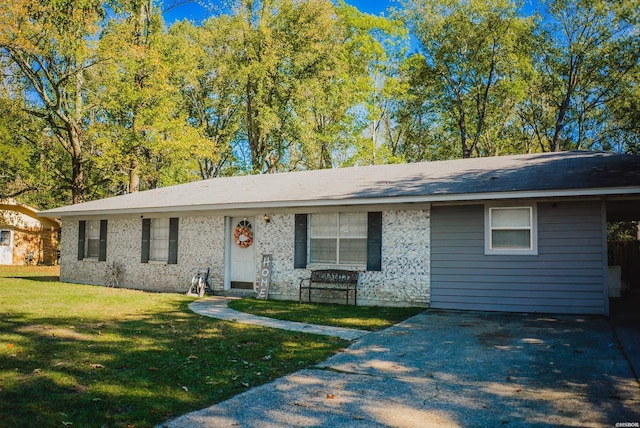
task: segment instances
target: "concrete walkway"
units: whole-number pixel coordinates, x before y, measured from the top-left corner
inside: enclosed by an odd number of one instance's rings
[[[189,308],[194,312],[204,316],[236,322],[293,331],[338,337],[344,339],[352,341],[357,339],[369,333],[368,331],[346,328],[315,325],[306,323],[286,321],[263,317],[237,311],[227,307],[228,302],[239,298],[233,297],[216,296],[198,300],[190,304]]]

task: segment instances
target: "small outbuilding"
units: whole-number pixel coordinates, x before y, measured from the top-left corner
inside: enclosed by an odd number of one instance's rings
[[[607,219],[640,220],[640,156],[589,152],[564,152],[404,164],[384,165],[212,179],[62,207],[41,214],[62,219],[61,281],[105,285],[114,262],[119,266],[120,286],[158,291],[187,291],[193,273],[203,267],[211,267],[209,278],[216,290],[255,289],[263,255],[271,255],[269,298],[297,300],[299,282],[317,268],[359,270],[358,304],[388,306],[429,306],[434,308],[529,312],[608,314]]]
[[[58,244],[61,225],[58,220],[45,217],[38,217],[38,211],[31,207],[19,203],[14,200],[0,200],[0,265],[13,265],[36,264],[52,265],[57,263],[58,255]]]

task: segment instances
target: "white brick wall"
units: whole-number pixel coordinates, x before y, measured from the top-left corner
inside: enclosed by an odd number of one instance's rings
[[[121,286],[131,288],[167,292],[187,292],[191,279],[197,269],[203,267],[211,267],[210,282],[215,288],[222,289],[224,270],[223,266],[224,242],[224,216],[208,217],[181,217],[179,221],[178,244],[178,263],[174,265],[156,262],[141,263],[142,218],[108,218],[107,253],[107,262],[100,262],[89,259],[77,260],[78,218],[64,218],[61,243],[61,281],[102,285],[106,283],[107,265],[115,261],[125,269],[120,281]]]
[[[212,268],[210,282],[216,290],[222,290],[224,282],[224,216],[199,216],[195,217],[179,217],[178,261],[176,265],[140,262],[142,222],[140,218],[113,218],[108,220],[107,261],[77,260],[77,238],[79,218],[66,218],[63,224],[61,267],[61,281],[95,284],[105,284],[107,265],[115,261],[125,267],[120,286],[139,289],[159,291],[184,292],[188,289],[191,278],[197,268],[208,266]],[[383,211],[382,262],[382,271],[362,273],[357,302],[361,305],[400,306],[412,305],[421,306],[429,303],[430,210]],[[273,257],[270,298],[297,300],[299,282],[310,275],[310,269],[294,269],[294,214],[272,214],[270,223],[266,223],[260,215],[256,216],[254,227],[254,237],[256,256],[256,277],[259,271],[262,254],[271,253]],[[314,265],[314,269],[337,267]]]
[[[413,210],[409,211],[383,211],[382,248],[382,272],[367,272],[362,275],[358,293],[358,304],[363,305],[396,306],[414,305],[421,306],[429,303],[430,224],[430,210]],[[299,280],[310,277],[310,270],[302,269],[293,269],[294,261],[294,214],[272,215],[271,223],[261,223],[256,239],[258,262],[262,253],[273,253],[273,263],[270,292],[270,298],[298,300]],[[338,268],[330,265],[314,265],[313,269]],[[364,265],[357,270],[365,270]],[[341,295],[334,292],[335,297]]]

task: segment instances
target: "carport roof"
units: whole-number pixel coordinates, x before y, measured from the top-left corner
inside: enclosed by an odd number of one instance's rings
[[[640,157],[620,154],[589,152],[561,152],[538,154],[478,158],[405,164],[381,165],[259,175],[217,178],[140,192],[57,208],[39,213],[44,216],[55,217],[90,215],[232,210],[272,208],[290,208],[407,203],[429,203],[447,201],[465,201],[535,197],[615,195],[640,195]]]

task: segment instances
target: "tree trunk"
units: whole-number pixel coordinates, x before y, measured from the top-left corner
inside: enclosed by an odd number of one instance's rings
[[[81,149],[81,143],[79,134],[73,125],[68,124],[68,132],[71,145],[70,153],[72,164],[72,181],[71,185],[72,195],[72,203],[76,204],[84,202],[85,190],[83,160],[83,153]]]
[[[139,170],[139,163],[136,158],[132,159],[130,164],[129,179],[129,193],[139,192],[140,183]]]
[[[75,115],[72,120],[70,116],[66,126],[70,145],[72,161],[72,198],[73,204],[84,202],[85,193],[84,170],[83,165],[84,161],[83,157],[84,153],[81,137],[81,128],[80,124],[82,120],[83,105],[82,90],[84,83],[82,72],[76,72]]]

